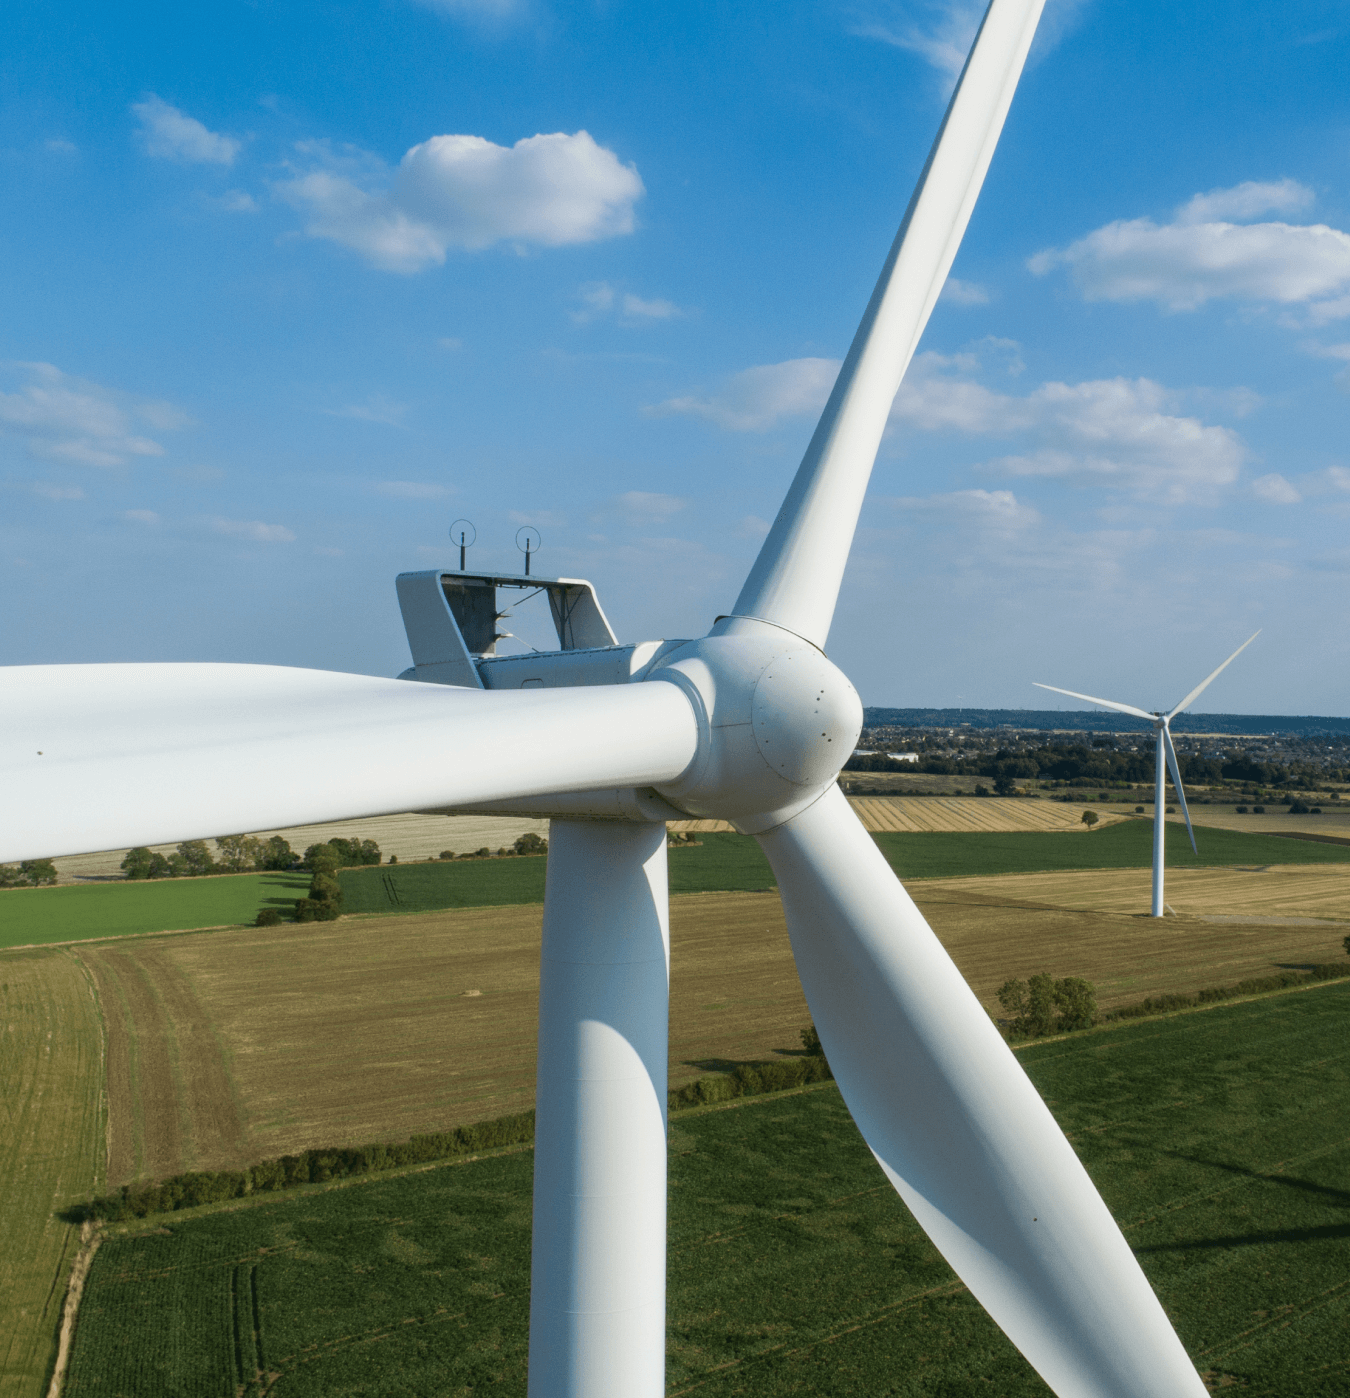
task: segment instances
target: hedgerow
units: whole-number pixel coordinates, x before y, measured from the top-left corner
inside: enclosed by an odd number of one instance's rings
[[[73,1207],[63,1216],[70,1222],[94,1221],[121,1222],[203,1205],[226,1202],[255,1194],[449,1160],[485,1151],[534,1142],[535,1111],[529,1111],[439,1132],[416,1135],[403,1142],[313,1149],[259,1163],[243,1171],[189,1172],[155,1183],[125,1185],[115,1192]],[[670,1111],[763,1094],[830,1080],[832,1076],[812,1027],[801,1035],[809,1050],[798,1058],[739,1064],[733,1072],[701,1079],[667,1094]]]

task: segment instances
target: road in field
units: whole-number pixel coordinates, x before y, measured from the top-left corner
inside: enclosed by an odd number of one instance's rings
[[[533,906],[470,909],[88,944],[73,949],[97,976],[108,1020],[112,1183],[193,1169],[233,1168],[308,1147],[392,1139],[521,1110],[533,1102],[541,908]],[[1148,906],[1146,869],[919,881],[911,891],[978,995],[991,1010],[1004,980],[1044,972],[1093,980],[1104,1009],[1152,994],[1193,991],[1295,966],[1342,959],[1345,928],[1327,920],[1346,907],[1350,865],[1255,871],[1177,870],[1169,887],[1178,907],[1238,916],[1257,906],[1270,921],[1232,925],[1187,917],[1157,921],[1125,910]],[[672,899],[671,1086],[677,1086],[720,1064],[764,1058],[795,1046],[807,1016],[776,893],[694,894]]]
[[[0,1398],[37,1398],[45,1392],[70,1266],[79,1243],[79,1228],[59,1221],[56,1211],[86,1198],[103,1184],[104,1124],[102,1081],[103,1042],[97,1007],[88,978],[76,960],[58,949],[0,952],[0,1080],[4,1086],[0,1115],[0,1334]]]

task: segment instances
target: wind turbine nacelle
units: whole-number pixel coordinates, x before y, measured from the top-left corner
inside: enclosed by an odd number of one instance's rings
[[[698,756],[678,781],[660,789],[587,791],[453,808],[458,812],[662,821],[704,817],[727,819],[749,834],[773,827],[810,803],[834,780],[855,746],[862,726],[862,705],[850,682],[817,648],[782,628],[750,618],[722,617],[706,638],[618,645],[589,581],[455,572],[437,570],[399,575],[397,589],[414,663],[400,678],[483,689],[561,688],[657,681],[678,684],[692,705],[701,728]],[[546,590],[559,640],[559,650],[496,656],[497,588]]]

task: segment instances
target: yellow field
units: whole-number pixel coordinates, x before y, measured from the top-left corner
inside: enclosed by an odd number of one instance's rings
[[[1086,832],[1081,816],[1086,807],[1055,802],[1008,798],[849,796],[849,802],[869,832],[997,832],[1042,831]],[[670,823],[673,831],[713,832],[733,829],[726,821],[693,820]],[[1095,806],[1100,828],[1126,818],[1127,808],[1115,810]]]
[[[2,1398],[35,1398],[44,1393],[70,1267],[79,1242],[79,1228],[58,1221],[56,1211],[86,1198],[103,1184],[104,1135],[102,1037],[96,1003],[86,974],[74,959],[57,948],[0,952],[0,1080],[4,1085],[4,1125],[0,1132],[0,1375]]]
[[[311,925],[139,938],[71,948],[90,969],[106,1007],[111,1118],[109,1176],[112,1184],[194,1168],[228,1168],[312,1146],[390,1139],[519,1110],[533,1099],[540,907],[462,910]],[[1350,868],[1184,871],[1171,877],[1169,901],[1186,915],[1159,922],[1137,914],[1148,902],[1148,870],[1100,871],[923,881],[913,887],[918,902],[981,999],[992,1009],[1002,981],[1044,971],[1092,979],[1104,1008],[1150,994],[1232,982],[1284,966],[1339,959],[1346,926],[1325,919],[1350,918]],[[795,1048],[807,1016],[776,893],[686,895],[672,902],[671,1084],[676,1086],[716,1066]],[[1266,922],[1205,921],[1225,916]]]

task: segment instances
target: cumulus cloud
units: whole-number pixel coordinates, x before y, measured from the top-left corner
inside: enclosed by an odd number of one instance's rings
[[[1211,299],[1224,298],[1306,305],[1316,324],[1350,312],[1350,235],[1324,224],[1296,225],[1283,222],[1235,223],[1230,219],[1300,209],[1312,200],[1312,191],[1290,179],[1272,183],[1252,182],[1195,196],[1178,210],[1173,222],[1161,226],[1148,218],[1114,221],[1062,249],[1048,249],[1033,256],[1026,265],[1037,276],[1065,266],[1086,300],[1153,301],[1173,312],[1195,310]]]
[[[275,186],[277,194],[307,216],[305,233],[350,247],[382,270],[410,274],[444,262],[449,248],[475,252],[504,241],[522,247],[578,244],[630,233],[634,226],[633,206],[645,191],[635,167],[625,164],[585,132],[539,134],[505,148],[478,136],[439,135],[411,148],[392,173],[375,157],[358,152],[336,153],[324,143],[304,143],[296,149],[310,167]]]
[[[1259,498],[1270,503],[1281,504],[1298,504],[1302,499],[1302,494],[1280,473],[1271,473],[1260,477],[1252,482],[1252,491]]]
[[[779,425],[783,420],[820,414],[839,371],[840,360],[820,358],[802,358],[775,364],[755,366],[733,375],[719,392],[705,397],[691,396],[670,399],[643,409],[648,416],[683,415],[702,417],[730,430],[763,432]]]
[[[13,362],[0,365],[0,383],[14,383],[15,391],[0,390],[0,428],[24,437],[29,453],[38,458],[105,467],[123,465],[130,457],[163,455],[164,447],[137,431],[142,425],[161,432],[185,426],[190,420],[173,405],[163,402],[137,399],[63,373],[52,364]]]
[[[185,163],[204,163],[228,166],[233,164],[241,145],[238,140],[210,131],[205,125],[153,94],[148,94],[142,102],[133,105],[132,110],[141,122],[140,135],[146,152],[153,157],[174,160]]]
[[[246,521],[217,517],[209,521],[211,528],[216,532],[226,536],[254,542],[271,543],[286,543],[293,542],[297,536],[288,528],[278,524],[270,524],[259,521]]]
[[[1023,366],[1016,343],[990,339],[975,345],[975,351],[949,356],[930,351],[916,356],[894,402],[889,421],[890,430],[942,432],[1025,442],[1025,449],[990,462],[990,469],[1011,475],[1059,477],[1126,490],[1140,497],[1170,503],[1212,498],[1217,491],[1236,482],[1247,453],[1240,437],[1229,427],[1209,424],[1181,411],[1182,394],[1150,380],[1117,378],[1072,384],[1048,382],[1021,396],[992,389],[979,380],[985,358],[997,355],[1014,374]],[[732,431],[765,431],[788,418],[817,415],[825,404],[839,368],[838,360],[804,359],[747,369],[731,377],[718,393],[672,399],[644,410],[649,415],[682,414],[702,417]]]

